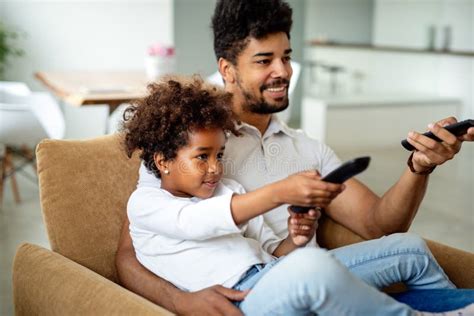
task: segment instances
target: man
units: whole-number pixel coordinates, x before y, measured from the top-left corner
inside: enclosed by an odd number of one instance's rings
[[[330,148],[282,124],[272,114],[284,110],[288,105],[288,87],[292,72],[290,62],[292,50],[290,44],[291,8],[280,0],[254,1],[229,0],[218,2],[213,16],[214,46],[220,72],[225,82],[225,89],[234,94],[233,109],[240,120],[239,131],[243,134],[240,138],[231,137],[226,144],[225,175],[239,181],[249,191],[302,170],[317,169],[323,176],[338,166],[340,162]],[[326,214],[366,239],[371,239],[394,233],[407,231],[425,194],[429,175],[435,167],[454,157],[461,147],[461,141],[474,139],[474,127],[463,138],[457,138],[441,127],[445,124],[456,122],[452,117],[431,125],[430,130],[444,142],[438,143],[415,132],[409,134],[408,141],[417,149],[409,159],[407,168],[398,182],[381,197],[353,178],[345,183],[345,189],[325,210]],[[231,290],[217,285],[201,291],[192,293],[181,292],[169,283],[146,270],[136,260],[126,221],[122,234],[116,261],[120,280],[129,289],[178,314],[207,314],[240,315],[239,310],[228,300],[242,300],[246,293]],[[265,220],[279,236],[285,235],[288,214],[284,206],[265,215]],[[158,182],[141,167],[139,185],[160,186]],[[323,181],[319,181],[322,190],[314,194],[330,195]]]

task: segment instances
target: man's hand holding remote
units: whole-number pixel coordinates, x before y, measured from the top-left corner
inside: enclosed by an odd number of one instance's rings
[[[440,142],[413,131],[408,134],[407,141],[416,149],[411,159],[412,166],[416,173],[423,174],[437,166],[442,164],[446,161],[452,159],[459,151],[463,141],[474,141],[474,128],[469,128],[465,134],[457,137],[442,127],[453,124],[458,122],[454,117],[450,117],[428,125],[428,130],[441,140]]]

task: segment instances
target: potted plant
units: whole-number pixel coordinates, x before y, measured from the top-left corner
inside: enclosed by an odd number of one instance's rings
[[[19,37],[19,33],[15,31],[10,30],[5,24],[0,21],[0,80],[4,80],[4,75],[8,62],[9,57],[20,56],[24,55],[24,51],[16,47],[11,43]]]

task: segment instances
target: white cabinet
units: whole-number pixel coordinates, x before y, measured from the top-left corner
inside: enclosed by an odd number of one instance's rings
[[[458,116],[460,109],[460,103],[458,99],[427,96],[375,95],[354,95],[342,97],[327,97],[307,96],[303,99],[301,121],[302,128],[310,137],[320,140],[333,147],[338,148],[391,147],[400,146],[400,141],[406,137],[409,131],[414,130],[421,132],[425,131],[427,124],[452,115]]]
[[[446,36],[450,36],[450,40],[449,47],[451,51],[474,51],[474,1],[470,0],[376,0],[374,7],[373,40],[373,45],[385,45],[425,49],[429,48],[430,44],[430,36],[434,37],[434,49],[442,49],[445,45]],[[447,31],[450,35],[446,35]]]

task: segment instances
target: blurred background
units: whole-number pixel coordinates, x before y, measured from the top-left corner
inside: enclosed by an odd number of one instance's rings
[[[42,138],[87,138],[115,132],[124,104],[145,92],[146,83],[166,72],[185,74],[199,73],[206,78],[217,71],[209,22],[216,0],[126,0],[92,1],[66,0],[0,0],[0,15],[0,91],[14,91],[17,96],[1,93],[0,109],[0,154],[3,172],[1,177],[3,198],[0,204],[0,315],[11,315],[11,266],[16,247],[24,240],[49,247],[42,221],[34,165],[34,145]],[[294,21],[291,37],[295,66],[301,71],[292,81],[291,107],[280,115],[289,125],[329,144],[343,160],[365,155],[372,155],[372,166],[359,178],[379,194],[383,194],[399,177],[405,168],[408,152],[399,145],[410,130],[424,131],[427,124],[452,115],[460,119],[474,118],[474,0],[291,0]],[[474,144],[465,144],[458,156],[437,169],[432,175],[428,192],[411,230],[424,236],[470,252],[474,252]],[[10,117],[12,104],[22,104],[31,121]],[[13,125],[7,134],[7,124]]]

